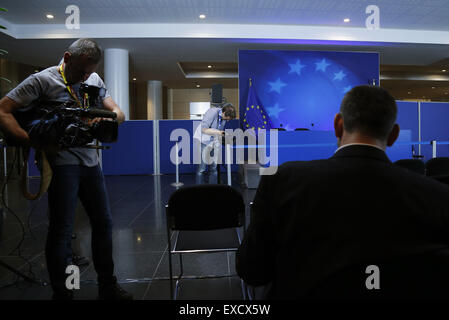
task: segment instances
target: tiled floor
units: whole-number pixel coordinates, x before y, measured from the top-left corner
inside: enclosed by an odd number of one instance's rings
[[[169,291],[167,245],[164,207],[175,188],[170,185],[176,180],[172,174],[160,176],[106,176],[106,182],[110,200],[114,225],[113,234],[115,271],[123,287],[134,294],[135,299],[169,299]],[[25,224],[25,236],[20,247],[20,252],[14,250],[22,239],[22,231],[21,226],[11,213],[4,212],[3,225],[0,231],[0,259],[15,268],[34,278],[48,282],[44,252],[44,247],[47,231],[47,199],[45,195],[39,202],[29,202],[22,197],[19,191],[18,180],[14,179],[9,183],[7,193],[7,204]],[[235,276],[228,278],[202,279],[198,280],[186,279],[181,282],[179,299],[242,299],[240,279]],[[184,276],[204,276],[216,274],[228,274],[235,275],[235,253],[214,253],[212,254],[191,254],[184,257]],[[50,287],[36,284],[30,284],[16,277],[9,271],[0,266],[0,299],[48,299],[52,296]],[[77,237],[71,245],[79,255],[91,257],[90,238],[90,226],[83,208],[79,204],[75,225]],[[97,299],[96,274],[91,264],[81,268],[81,289],[76,292],[76,299]],[[247,204],[253,199],[255,190],[242,189],[239,184],[237,174],[233,178],[233,186],[241,192]],[[195,184],[195,175],[181,175],[180,181],[187,185]],[[32,180],[30,184],[32,189],[37,188],[38,180]],[[179,268],[178,260],[175,256],[174,263],[175,274]]]

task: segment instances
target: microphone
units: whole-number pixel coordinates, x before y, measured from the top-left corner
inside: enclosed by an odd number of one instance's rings
[[[95,118],[99,117],[100,118],[110,118],[115,119],[117,118],[117,114],[114,112],[107,110],[96,108],[89,108],[86,112],[88,117],[91,118]]]

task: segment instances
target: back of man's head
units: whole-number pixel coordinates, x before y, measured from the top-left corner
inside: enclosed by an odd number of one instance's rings
[[[102,52],[100,47],[94,40],[86,38],[81,38],[72,43],[67,50],[75,60],[76,59],[82,56],[87,57],[92,64],[97,64],[101,60]]]
[[[394,99],[385,89],[375,86],[363,85],[355,87],[346,94],[341,104],[340,110],[343,120],[344,130],[349,133],[353,133],[357,132],[370,137],[383,141],[387,140],[390,133],[395,123],[397,114],[397,107]]]

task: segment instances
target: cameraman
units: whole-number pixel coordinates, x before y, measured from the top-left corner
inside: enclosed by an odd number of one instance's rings
[[[215,179],[217,172],[217,160],[219,155],[215,153],[219,150],[218,146],[225,135],[224,129],[227,121],[231,120],[236,118],[236,111],[233,105],[227,102],[222,108],[212,107],[205,112],[201,124],[201,163],[198,165],[196,173],[196,183],[201,184],[205,182],[205,173],[209,162],[210,163],[209,174]],[[212,183],[217,181],[208,181]]]
[[[94,266],[98,276],[99,290],[99,298],[117,300],[132,299],[132,295],[123,290],[118,284],[113,272],[114,266],[112,256],[112,222],[108,198],[96,149],[70,148],[46,154],[53,171],[53,176],[48,191],[49,217],[49,227],[45,252],[50,280],[53,290],[53,299],[73,299],[73,291],[67,290],[65,284],[66,277],[65,270],[71,258],[71,240],[74,216],[79,198],[90,220],[92,231],[92,252]],[[81,82],[100,87],[105,87],[104,83],[95,71],[102,56],[101,48],[92,39],[78,39],[67,49],[59,66],[53,66],[30,76],[0,100],[0,127],[7,134],[13,137],[23,145],[28,146],[34,145],[26,131],[19,126],[12,113],[20,108],[38,108],[46,103],[56,102],[75,101],[80,107],[83,100],[79,92]],[[119,123],[125,120],[124,114],[106,91],[103,101],[103,108],[115,112]]]

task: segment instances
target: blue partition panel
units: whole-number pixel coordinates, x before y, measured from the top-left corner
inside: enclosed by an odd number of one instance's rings
[[[418,104],[417,102],[396,101],[398,109],[397,122],[402,130],[411,130],[411,137],[412,141],[419,141],[419,135]]]
[[[412,142],[412,134],[411,130],[401,130],[398,138],[395,143],[392,147],[387,147],[386,151],[387,155],[392,162],[402,159],[408,159],[412,158],[412,147],[409,142]]]
[[[429,102],[427,103],[421,103],[421,119],[422,141],[438,140],[443,141],[449,141],[449,127],[448,123],[449,119],[449,103],[435,103]],[[437,157],[449,157],[449,145],[437,145]],[[432,149],[431,145],[422,145],[422,153],[425,157],[425,161],[432,157]]]
[[[170,152],[175,145],[175,141],[170,141],[170,136],[172,132],[177,129],[183,129],[187,130],[189,135],[190,157],[190,164],[186,164],[182,163],[179,166],[179,173],[190,173],[195,172],[195,165],[193,164],[193,120],[159,120],[160,144],[160,172],[163,174],[172,174],[176,172],[176,168],[174,164],[170,161]],[[182,150],[180,150],[180,154],[182,154]]]
[[[278,162],[281,164],[288,161],[324,159],[331,157],[337,148],[337,140],[333,131],[280,131],[278,136],[279,150]],[[313,146],[316,144],[330,144],[327,146]],[[293,145],[304,145],[301,147],[297,147]]]
[[[108,150],[103,150],[103,171],[105,175],[132,175],[153,174],[153,121],[143,120],[125,121],[119,128],[119,133],[118,142],[110,144],[104,144],[112,147]]]
[[[332,156],[338,147],[337,146],[337,140],[333,131],[280,131],[278,134],[278,163],[279,165],[288,161],[302,161],[322,159],[326,159]],[[395,161],[401,159],[411,158],[411,147],[409,144],[411,141],[411,130],[401,130],[398,140],[393,146],[387,149],[387,154],[391,161]],[[322,144],[326,144],[323,146],[319,146]]]

